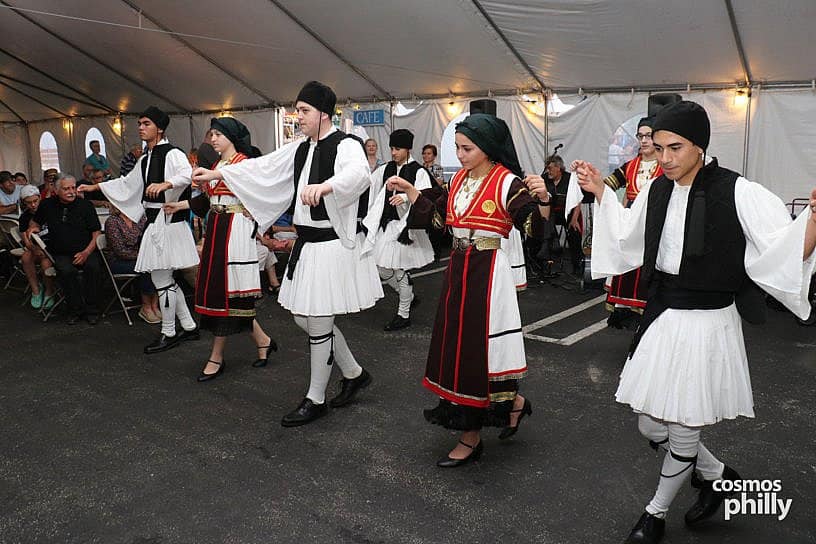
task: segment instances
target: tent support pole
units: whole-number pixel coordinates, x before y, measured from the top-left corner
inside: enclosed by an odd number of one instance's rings
[[[724,0],[729,19],[732,32],[743,72],[744,73],[745,85],[750,86],[753,80],[750,66],[747,59],[736,20],[735,14],[732,3],[732,0]]]
[[[752,100],[752,92],[749,91],[748,95],[748,99],[745,116],[745,133],[744,138],[743,161],[742,175],[747,177],[748,158],[750,137],[751,118]]]

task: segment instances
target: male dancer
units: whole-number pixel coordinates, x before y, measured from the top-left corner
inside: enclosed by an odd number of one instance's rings
[[[279,294],[279,303],[293,314],[296,322],[309,336],[311,364],[310,386],[305,398],[296,409],[283,417],[282,426],[291,427],[307,424],[327,413],[325,393],[335,361],[343,374],[341,392],[328,403],[335,407],[346,406],[360,390],[370,384],[372,377],[356,361],[339,329],[334,324],[335,316],[360,311],[370,307],[384,295],[372,259],[360,259],[357,231],[357,217],[360,196],[370,187],[369,168],[363,149],[358,142],[333,127],[331,121],[336,101],[335,92],[321,83],[312,80],[302,88],[296,101],[299,124],[307,140],[291,143],[267,155],[220,168],[215,171],[197,167],[192,177],[198,182],[222,178],[258,222],[262,232],[287,209],[291,210],[298,235]]]
[[[101,190],[110,202],[136,223],[147,214],[148,224],[143,235],[135,268],[136,272],[149,272],[159,295],[162,318],[161,332],[158,338],[143,349],[148,354],[162,352],[178,345],[181,341],[199,339],[199,331],[173,275],[173,271],[197,266],[199,259],[188,223],[189,212],[181,211],[168,216],[162,212],[163,203],[190,199],[191,167],[184,152],[170,144],[164,135],[170,120],[169,115],[152,105],[142,113],[138,120],[139,137],[147,146],[147,152],[139,158],[134,168],[126,176],[94,185],[83,185],[77,188],[80,193]],[[176,334],[176,316],[184,329],[180,334]]]
[[[406,129],[396,129],[390,136],[391,161],[377,168],[371,175],[371,193],[377,195],[363,223],[368,232],[364,252],[372,250],[381,278],[399,294],[398,314],[384,327],[384,331],[394,331],[410,326],[410,310],[418,301],[414,294],[408,270],[423,267],[434,260],[434,252],[428,235],[424,229],[409,229],[408,222],[411,205],[405,193],[389,192],[385,186],[386,180],[396,175],[410,183],[418,190],[430,189],[432,184],[429,172],[414,159],[410,153],[415,135]]]
[[[764,187],[718,165],[716,159],[704,163],[710,136],[710,124],[705,110],[696,103],[682,101],[661,109],[652,125],[654,143],[664,174],[644,188],[630,209],[623,209],[595,166],[581,160],[573,163],[581,188],[595,195],[592,272],[594,278],[618,274],[642,266],[641,279],[650,295],[617,391],[616,401],[630,405],[638,415],[639,431],[657,448],[667,449],[656,493],[628,537],[626,543],[657,543],[663,536],[668,508],[687,477],[696,470],[702,480],[699,496],[685,516],[686,525],[693,526],[715,514],[727,494],[713,486],[716,480],[739,480],[738,472],[719,461],[699,440],[702,428],[724,419],[754,416],[752,393],[740,317],[760,323],[765,300],[756,294],[758,285],[804,320],[811,310],[807,295],[816,260],[812,255],[816,241],[816,189],[812,192],[810,208],[793,222],[781,200]]]

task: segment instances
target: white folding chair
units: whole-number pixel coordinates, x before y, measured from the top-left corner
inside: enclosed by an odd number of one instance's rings
[[[9,289],[12,283],[17,276],[24,276],[24,272],[21,264],[21,258],[25,251],[17,222],[9,219],[2,219],[0,227],[6,240],[6,242],[9,247],[8,252],[12,259],[12,270],[3,290]],[[28,292],[28,286],[26,282],[24,293]]]
[[[46,309],[44,304],[40,310],[43,315],[43,322],[47,322],[54,312],[65,300],[65,296],[61,288],[57,285],[55,293],[53,296],[55,303],[51,308]],[[56,262],[53,257],[47,249],[46,245],[40,236],[36,233],[31,233],[30,238],[33,244],[40,248],[52,263]],[[44,272],[47,275],[56,277],[56,271],[53,266]]]
[[[120,307],[131,327],[133,323],[129,315],[129,310],[140,308],[142,304],[132,304],[128,305],[121,293],[140,277],[140,273],[113,273],[110,266],[104,251],[107,247],[106,234],[100,234],[96,240],[96,245],[98,249],[114,290],[115,295],[110,301],[102,313],[103,318],[107,314],[112,305],[118,300]],[[116,310],[110,313],[115,313],[121,310]]]

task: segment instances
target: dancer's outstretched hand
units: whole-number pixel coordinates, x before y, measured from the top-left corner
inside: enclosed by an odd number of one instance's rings
[[[604,191],[604,185],[601,173],[596,167],[587,161],[577,160],[570,164],[577,176],[578,182],[581,189],[594,195],[600,201]]]
[[[197,184],[204,183],[208,182],[212,180],[221,179],[221,173],[217,170],[210,170],[202,167],[198,167],[193,170],[192,175],[192,181]]]

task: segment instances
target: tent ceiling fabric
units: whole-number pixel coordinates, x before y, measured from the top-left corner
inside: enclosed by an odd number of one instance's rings
[[[734,84],[744,78],[725,0],[689,0],[685,2],[626,0],[414,0],[402,3],[373,0],[245,0],[231,4],[190,0],[1,0],[0,5],[0,74],[91,102],[73,90],[90,95],[104,107],[68,99],[0,77],[0,81],[72,116],[105,114],[104,106],[133,114],[151,103],[172,112],[190,112],[247,108],[291,102],[304,81],[316,78],[332,86],[341,100],[511,91],[535,86],[535,76],[553,89],[657,88],[663,85]],[[760,0],[732,0],[736,22],[755,83],[809,81],[816,75],[816,57],[801,54],[810,49],[810,24],[816,17],[816,3],[810,0],[771,3]],[[0,122],[19,122],[12,109],[27,121],[59,117],[59,113],[0,84]],[[155,28],[149,17],[170,31],[186,35],[179,39]],[[497,27],[500,37],[477,8],[477,2]],[[58,84],[23,63],[48,74],[65,85]],[[521,63],[502,38],[519,52]]]

